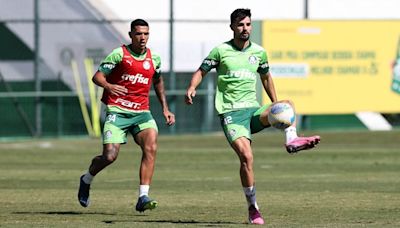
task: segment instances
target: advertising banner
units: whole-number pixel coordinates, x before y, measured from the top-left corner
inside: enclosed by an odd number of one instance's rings
[[[302,114],[347,114],[364,111],[371,111],[383,113],[400,113],[400,21],[264,21],[262,26],[263,38],[262,44],[267,51],[271,71],[279,99],[290,99],[295,102],[297,113]],[[264,102],[269,101],[264,93]]]

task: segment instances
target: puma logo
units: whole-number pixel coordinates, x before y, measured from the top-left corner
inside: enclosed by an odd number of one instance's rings
[[[128,63],[131,67],[133,62],[132,60],[126,60],[127,64]]]

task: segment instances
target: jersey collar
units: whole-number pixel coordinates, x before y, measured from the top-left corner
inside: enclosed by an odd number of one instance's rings
[[[141,59],[142,59],[146,56],[147,52],[147,47],[144,53],[142,54],[137,54],[131,50],[130,45],[125,45],[125,46],[131,55],[136,58]]]
[[[233,39],[232,39],[228,42],[235,50],[239,51],[244,52],[252,46],[252,42],[250,41],[249,40],[249,44],[246,48],[242,49],[238,48],[233,41]]]

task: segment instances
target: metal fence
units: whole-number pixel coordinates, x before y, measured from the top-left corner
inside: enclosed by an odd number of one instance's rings
[[[106,19],[88,4],[86,0],[73,1],[65,0],[14,0],[5,2],[0,9],[0,111],[2,115],[0,122],[0,138],[15,137],[58,137],[82,135],[95,135],[95,124],[103,121],[104,117],[91,111],[93,107],[101,114],[104,107],[98,104],[94,107],[91,98],[93,94],[90,90],[90,71],[94,72],[103,58],[114,48],[130,41],[118,31],[128,32],[130,20]],[[165,126],[160,106],[153,91],[150,98],[152,113],[159,125],[160,133],[165,134],[198,133],[220,131],[219,119],[214,108],[214,98],[216,77],[215,73],[210,73],[199,87],[194,106],[184,105],[184,94],[191,77],[189,70],[173,71],[163,72],[168,102],[177,119],[175,126],[169,127]],[[228,23],[220,20],[213,21],[177,20],[149,20],[152,26],[161,24],[165,26],[183,23]],[[324,127],[328,121],[336,126],[343,121],[335,121],[334,117],[320,117],[320,123],[309,116],[299,127],[313,128],[315,122]],[[170,46],[161,51],[172,60],[174,52],[169,51],[174,42],[170,40]],[[363,127],[357,119],[352,118],[345,120],[347,127],[351,121],[355,127]],[[204,52],[190,49],[184,51],[206,56]],[[199,45],[198,49],[210,49],[205,45]],[[399,115],[390,117],[399,123]],[[77,70],[73,70],[72,61],[77,63]],[[261,35],[256,35],[251,38],[259,39]],[[253,34],[257,30],[254,23]],[[85,63],[90,58],[91,64]],[[168,65],[174,64],[170,61]]]
[[[15,137],[25,137],[93,135],[98,136],[92,133],[95,123],[104,119],[104,115],[94,116],[93,108],[103,110],[103,106],[94,107],[91,100],[89,72],[94,72],[101,60],[114,48],[128,42],[115,28],[125,26],[128,32],[129,20],[107,20],[103,18],[85,1],[16,0],[5,3],[0,11],[0,111],[2,115],[0,122],[0,138]],[[155,94],[151,93],[151,109],[162,133],[194,133],[215,131],[220,130],[219,121],[213,107],[215,83],[215,75],[211,74],[207,77],[199,88],[195,104],[191,106],[184,105],[184,94],[191,77],[191,72],[164,72],[165,83],[168,102],[177,119],[176,125],[172,127],[165,126],[163,116]],[[157,21],[148,21],[152,24],[156,23],[169,24],[167,19]],[[88,67],[84,61],[91,58],[93,64]],[[74,60],[77,64],[76,71],[71,64]],[[52,10],[46,10],[51,6]],[[100,100],[97,95],[96,101]]]
[[[42,81],[42,91],[38,93],[35,90],[33,81],[7,81],[2,77],[0,84],[0,113],[2,113],[0,133],[0,137],[4,138],[15,137],[27,137],[38,136],[36,132],[36,106],[37,98],[40,98],[42,119],[41,124],[42,132],[40,136],[55,136],[59,137],[63,136],[92,135],[89,129],[93,127],[96,121],[104,122],[104,115],[100,115],[98,120],[92,119],[93,115],[92,108],[97,108],[104,109],[104,105],[97,107],[93,107],[90,102],[85,102],[85,107],[80,106],[78,93],[67,86],[61,79],[57,80],[48,80]],[[169,106],[173,106],[177,121],[173,127],[167,127],[164,123],[161,107],[154,92],[150,92],[150,104],[153,115],[159,126],[160,133],[196,133],[216,131],[220,130],[219,120],[213,106],[214,100],[215,80],[215,75],[211,74],[205,78],[198,90],[194,105],[189,106],[184,103],[184,96],[186,87],[191,77],[191,73],[178,73],[176,77],[176,90],[166,90]],[[90,127],[88,127],[84,114],[85,109],[88,114]],[[86,98],[91,97],[87,89],[82,95]],[[169,81],[165,80],[166,88],[169,88]]]

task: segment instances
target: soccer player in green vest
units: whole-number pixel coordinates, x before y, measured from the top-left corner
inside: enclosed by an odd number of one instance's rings
[[[79,203],[84,207],[89,206],[89,194],[90,186],[95,175],[101,171],[116,160],[120,149],[120,145],[127,143],[127,133],[132,134],[134,140],[140,147],[142,151],[142,156],[139,175],[139,196],[136,205],[136,211],[143,212],[148,209],[153,209],[157,207],[157,202],[149,198],[148,194],[154,170],[157,147],[157,142],[158,130],[157,125],[149,109],[149,92],[152,86],[153,86],[162,108],[163,114],[167,125],[173,125],[175,122],[175,115],[169,111],[166,99],[163,79],[160,73],[160,69],[161,61],[159,55],[152,53],[150,49],[146,47],[149,36],[149,26],[147,22],[141,19],[137,19],[131,22],[131,30],[129,33],[131,40],[131,44],[122,46],[113,50],[102,62],[98,70],[93,77],[93,82],[97,85],[104,88],[102,100],[106,107],[106,120],[104,124],[103,135],[103,149],[102,154],[94,157],[87,172],[81,176],[78,197]]]
[[[188,105],[193,104],[193,99],[196,94],[196,89],[206,75],[211,69],[215,68],[218,74],[215,101],[215,107],[221,120],[221,124],[227,139],[231,146],[238,156],[240,160],[240,176],[243,189],[248,205],[248,219],[251,224],[264,224],[264,220],[261,215],[256,199],[255,182],[253,170],[253,154],[251,146],[251,134],[258,132],[267,127],[271,126],[268,120],[268,114],[270,110],[270,104],[266,105],[260,107],[256,97],[256,78],[260,76],[262,84],[268,96],[273,103],[278,101],[268,63],[266,51],[260,46],[250,41],[250,36],[252,28],[250,9],[237,9],[232,12],[230,20],[231,22],[230,27],[233,32],[233,39],[215,47],[205,59],[198,70],[193,75],[191,81],[186,92],[185,100]],[[313,148],[320,140],[320,136],[304,137],[298,137],[295,124],[285,129],[286,137],[286,150],[290,153],[294,153],[301,150]],[[294,105],[290,100],[279,101],[284,102]]]

